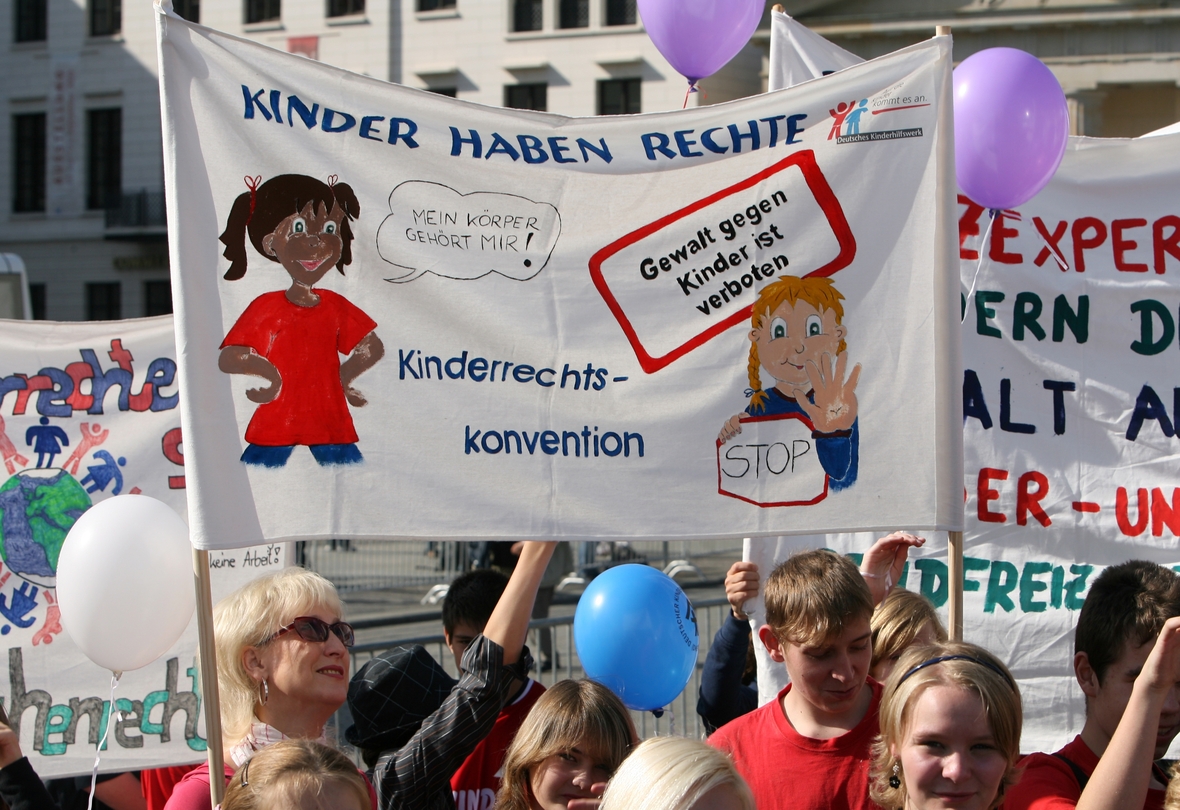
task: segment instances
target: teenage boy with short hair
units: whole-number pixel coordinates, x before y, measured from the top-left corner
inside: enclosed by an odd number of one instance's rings
[[[1106,569],[1093,583],[1081,609],[1075,634],[1074,673],[1086,698],[1086,718],[1081,734],[1055,754],[1034,754],[1024,759],[1024,774],[1008,794],[1004,805],[1008,810],[1133,809],[1162,810],[1167,776],[1153,761],[1164,756],[1173,738],[1180,732],[1180,705],[1176,689],[1180,676],[1180,618],[1180,577],[1164,567],[1146,561],[1131,561]]]
[[[545,689],[539,682],[526,678],[513,686],[507,703],[500,712],[491,731],[477,746],[450,779],[457,807],[464,808],[490,807],[500,786],[500,774],[505,752],[530,710]],[[496,570],[477,570],[461,575],[452,582],[443,603],[442,612],[445,642],[454,655],[456,665],[462,673],[462,657],[473,640],[480,635],[508,583],[508,578]]]
[[[709,738],[710,744],[732,755],[735,765],[750,786],[759,810],[827,810],[834,807],[855,810],[875,808],[868,795],[870,747],[879,730],[877,718],[882,686],[867,677],[872,654],[870,620],[875,602],[862,575],[850,560],[828,551],[807,551],[792,556],[773,570],[764,587],[767,624],[759,628],[759,637],[773,661],[785,663],[791,683],[770,703],[725,725]]]

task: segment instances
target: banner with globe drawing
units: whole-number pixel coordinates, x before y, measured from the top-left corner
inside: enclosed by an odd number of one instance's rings
[[[56,564],[68,531],[82,513],[104,499],[123,494],[146,494],[163,501],[185,517],[187,510],[172,316],[136,320],[83,323],[0,321],[0,613],[0,643],[8,662],[8,678],[0,677],[0,697],[37,772],[45,777],[88,773],[110,714],[110,674],[88,660],[63,631],[55,591]],[[205,747],[196,659],[196,620],[163,658],[139,671],[125,673],[114,695],[116,713],[102,760],[103,771],[120,771],[203,760]],[[216,599],[256,576],[287,564],[285,546],[277,544],[214,554],[213,588]]]

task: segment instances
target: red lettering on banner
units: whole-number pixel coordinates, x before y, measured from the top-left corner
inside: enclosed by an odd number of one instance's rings
[[[1071,233],[1073,241],[1074,267],[1077,272],[1085,272],[1085,250],[1097,248],[1104,243],[1107,237],[1107,227],[1103,221],[1094,217],[1081,217],[1073,222]],[[1093,230],[1092,235],[1087,236],[1087,230]]]
[[[986,209],[966,196],[959,193],[957,200],[959,204],[966,205],[967,209],[960,218],[958,224],[959,231],[960,259],[967,260],[978,260],[979,254],[977,250],[966,249],[964,246],[966,238],[970,236],[977,236],[981,233],[979,220]]]
[[[1002,212],[996,215],[993,223],[990,241],[989,252],[990,259],[996,262],[1004,264],[1019,264],[1024,262],[1023,255],[1018,253],[1009,253],[1005,251],[1005,240],[1016,237],[1020,234],[1015,227],[1008,227],[1004,224],[1006,220],[1013,219]]]
[[[1130,522],[1128,511],[1128,495],[1126,487],[1119,487],[1116,494],[1116,503],[1115,512],[1118,525],[1124,536],[1135,537],[1143,533],[1146,528],[1148,520],[1148,493],[1146,489],[1139,488],[1137,494],[1137,518],[1135,524]]]
[[[977,488],[977,512],[978,518],[981,522],[998,523],[1006,523],[1006,516],[1001,512],[993,512],[987,506],[991,501],[999,499],[1000,495],[999,491],[991,487],[992,481],[1008,479],[1009,471],[991,468],[982,468],[979,473]]]
[[[1051,252],[1056,254],[1063,273],[1067,271],[1066,264],[1060,243],[1068,229],[1069,221],[1060,221],[1050,234],[1040,217],[1033,217],[1034,226],[1048,246],[1041,249],[1034,261],[1035,266],[1042,266],[1046,260],[1050,258]]]
[[[1148,272],[1148,264],[1128,262],[1125,253],[1137,249],[1139,242],[1124,237],[1124,230],[1131,228],[1146,227],[1148,220],[1140,218],[1114,220],[1111,225],[1111,236],[1114,258],[1114,263],[1117,270],[1123,272]]]
[[[182,433],[180,428],[173,428],[164,434],[162,438],[162,451],[165,457],[173,463],[183,467],[184,462],[182,448]],[[185,489],[185,475],[177,476],[168,476],[168,484],[170,489]]]
[[[1051,520],[1039,503],[1049,493],[1049,483],[1047,477],[1039,471],[1029,471],[1020,476],[1018,480],[1016,515],[1017,524],[1022,526],[1027,525],[1030,513],[1042,526],[1047,527],[1051,525]],[[1036,490],[1030,490],[1030,484],[1035,484]]]
[[[108,353],[109,358],[116,363],[120,368],[129,371],[133,371],[132,363],[134,358],[130,352],[122,347],[121,343],[121,339],[112,339],[111,344],[111,349]]]
[[[13,410],[13,415],[23,415],[26,411],[28,400],[33,392],[43,390],[55,388],[53,382],[50,377],[43,375],[37,375],[28,379],[26,389],[15,392],[17,395]]]
[[[1158,537],[1162,535],[1164,526],[1168,528],[1174,536],[1180,536],[1180,488],[1173,488],[1171,504],[1169,504],[1161,488],[1152,488],[1151,507],[1152,535]]]
[[[87,410],[93,405],[94,399],[92,395],[82,393],[81,384],[84,379],[93,379],[94,373],[92,368],[87,362],[77,362],[66,365],[65,371],[73,381],[74,389],[72,393],[66,400],[73,410]]]
[[[1153,222],[1153,247],[1154,269],[1157,274],[1164,274],[1166,265],[1166,254],[1180,261],[1180,217],[1173,215],[1167,215]],[[1164,227],[1171,227],[1171,234],[1164,238]]]

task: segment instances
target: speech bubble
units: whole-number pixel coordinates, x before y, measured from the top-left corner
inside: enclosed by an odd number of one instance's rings
[[[828,476],[821,465],[810,421],[800,414],[783,414],[770,416],[744,417],[740,420],[743,431],[725,443],[717,442],[718,493],[762,507],[806,506],[818,503],[826,498],[828,493]]]
[[[394,188],[389,197],[390,213],[380,225],[377,235],[377,248],[381,257],[401,272],[384,280],[394,283],[408,282],[428,273],[455,280],[473,280],[494,273],[520,281],[532,279],[547,265],[561,231],[560,214],[553,205],[510,194],[495,192],[476,192],[464,194],[442,184],[426,181],[406,181]]]
[[[691,203],[621,237],[596,252],[589,261],[590,277],[629,341],[644,372],[654,373],[750,317],[753,301],[762,287],[783,275],[830,276],[851,264],[856,254],[856,242],[837,197],[819,168],[812,150],[801,150],[745,179]]]

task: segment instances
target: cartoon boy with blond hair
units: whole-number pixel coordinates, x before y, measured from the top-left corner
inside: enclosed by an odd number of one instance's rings
[[[841,295],[828,278],[786,276],[764,287],[752,310],[748,374],[752,396],[746,411],[727,420],[717,438],[722,444],[741,432],[741,417],[801,414],[811,421],[818,456],[833,492],[850,487],[857,479],[859,435],[855,389],[861,369],[858,363],[844,381],[847,359]],[[761,369],[765,369],[776,382],[770,390],[762,390]]]

